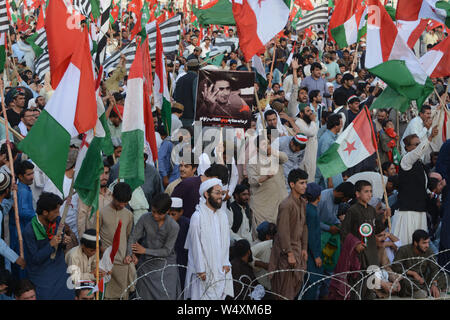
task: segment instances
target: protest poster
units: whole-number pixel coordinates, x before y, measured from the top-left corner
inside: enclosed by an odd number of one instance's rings
[[[255,104],[254,88],[255,76],[255,72],[239,71],[230,71],[208,70],[203,69],[199,71],[199,78],[197,90],[196,112],[195,121],[201,121],[202,125],[207,126],[229,126],[239,128],[250,128],[251,112],[252,108]]]

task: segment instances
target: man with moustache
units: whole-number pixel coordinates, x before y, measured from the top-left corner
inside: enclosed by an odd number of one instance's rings
[[[229,259],[230,234],[228,220],[225,212],[221,210],[223,193],[222,186],[222,182],[216,178],[204,180],[200,186],[199,193],[201,197],[200,202],[191,218],[190,224],[185,247],[188,251],[188,264],[185,287],[185,299],[200,300],[224,300],[227,295],[231,297],[234,297],[232,276],[230,269],[231,265]]]
[[[393,271],[397,273],[404,273],[406,269],[406,277],[409,279],[404,279],[400,281],[401,289],[399,295],[401,297],[412,297],[416,299],[426,299],[429,292],[432,297],[437,298],[441,297],[441,292],[445,292],[448,288],[446,284],[446,277],[443,271],[441,271],[439,266],[435,260],[433,251],[429,248],[430,236],[425,230],[417,229],[412,236],[412,243],[400,247],[396,253],[392,266]]]
[[[70,241],[70,237],[63,232],[63,236],[56,234],[61,219],[59,211],[63,201],[60,197],[53,193],[43,192],[37,202],[36,215],[26,227],[23,231],[24,249],[24,255],[27,262],[26,269],[29,278],[36,287],[36,294],[37,300],[73,300],[75,295],[73,290],[69,289],[67,285],[69,276],[67,272],[67,265],[65,261],[64,248],[66,244]],[[56,255],[53,260],[50,257],[56,249]]]
[[[191,157],[191,159],[189,163],[182,161],[180,162],[179,167],[180,177],[169,184],[164,192],[171,196],[172,193],[175,188],[179,183],[185,179],[190,177],[194,177],[197,173],[198,164],[194,164],[194,153],[191,153],[190,159]]]
[[[78,233],[81,238],[85,230],[93,228],[96,229],[96,223],[95,214],[91,214],[92,207],[85,205],[80,198],[78,208],[79,208],[77,221]],[[98,209],[101,210],[112,201],[112,193],[109,189],[107,184],[109,179],[110,171],[110,166],[104,161],[104,170],[100,177],[100,190],[98,204]]]

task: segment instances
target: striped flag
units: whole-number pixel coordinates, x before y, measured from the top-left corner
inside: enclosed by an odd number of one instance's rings
[[[170,96],[167,83],[167,76],[165,66],[165,58],[163,52],[163,47],[160,30],[158,25],[156,25],[157,36],[156,39],[156,52],[155,69],[154,94],[155,102],[155,106],[159,107],[161,111],[161,117],[163,122],[166,127],[167,133],[170,137],[171,133],[171,109]]]
[[[159,25],[160,30],[162,39],[162,43],[164,48],[164,55],[173,55],[178,52],[181,29],[180,27],[181,19],[181,15],[178,14],[172,18],[165,21]],[[146,25],[146,31],[148,35],[149,39],[150,48],[150,55],[153,56],[156,54],[156,28],[155,21],[154,21]]]
[[[47,42],[47,37],[44,25],[44,15],[43,17],[44,10],[42,6],[41,7],[37,23],[36,32],[30,37],[25,41],[32,46],[34,52],[36,57],[40,57],[42,53],[48,49]]]
[[[211,46],[211,50],[209,54],[209,56],[214,56],[218,54],[227,52],[228,53],[237,49],[238,45],[238,37],[236,42],[232,39],[218,38],[216,38],[213,45]]]
[[[79,12],[86,17],[90,17],[90,15],[92,11],[91,2],[88,0],[73,0],[73,6],[75,10]]]
[[[101,66],[105,60],[106,56],[106,49],[109,26],[110,9],[110,5],[109,0],[101,0],[101,18],[99,22],[100,24],[100,28],[98,36],[98,40],[96,53],[94,58],[97,69]]]
[[[9,22],[8,17],[6,4],[6,0],[0,0],[0,33],[7,32],[8,32],[9,28]]]
[[[117,51],[105,60],[103,64],[104,69],[107,73],[110,68],[116,68],[116,67],[120,61],[120,60],[122,53],[125,57],[126,61],[125,65],[127,72],[128,73],[134,60],[136,52],[136,41],[134,38],[131,42],[119,51]]]
[[[40,80],[43,81],[46,73],[49,72],[50,72],[50,67],[49,56],[48,51],[44,51],[42,55],[36,60],[35,65],[35,73],[38,75]]]
[[[318,24],[327,25],[328,23],[328,4],[324,4],[317,7],[313,10],[309,12],[297,23],[296,30],[299,31],[303,30],[313,25]]]

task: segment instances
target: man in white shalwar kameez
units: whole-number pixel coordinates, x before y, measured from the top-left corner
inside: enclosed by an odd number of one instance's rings
[[[201,198],[190,221],[190,225],[184,248],[189,250],[188,255],[188,262],[185,286],[185,299],[200,300],[224,300],[227,295],[234,297],[232,276],[230,271],[231,267],[229,260],[230,232],[227,216],[222,208],[222,185],[220,180],[216,178],[205,180],[200,186],[199,193]]]

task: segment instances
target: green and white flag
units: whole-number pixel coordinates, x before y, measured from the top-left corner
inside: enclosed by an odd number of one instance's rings
[[[107,125],[104,106],[101,99],[97,94],[97,113],[98,117],[95,129],[92,129],[87,132],[80,147],[75,168],[75,180],[74,187],[84,204],[92,208],[91,215],[97,211],[100,188],[100,177],[104,169],[102,153],[107,156],[113,154],[114,150],[108,125]]]
[[[433,90],[433,84],[416,56],[399,33],[397,28],[385,9],[381,4],[379,0],[369,0],[369,6],[370,8],[367,21],[367,52],[370,53],[366,57],[365,65],[371,73],[377,76],[385,82],[391,89],[387,93],[383,92],[377,99],[377,103],[386,107],[393,107],[399,110],[399,106],[385,104],[383,100],[388,98],[392,101],[395,96],[409,102],[415,99],[419,110]]]

